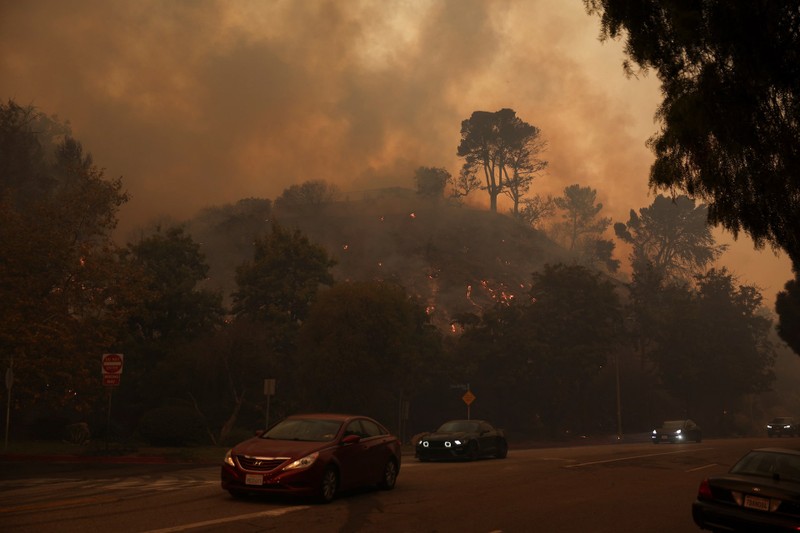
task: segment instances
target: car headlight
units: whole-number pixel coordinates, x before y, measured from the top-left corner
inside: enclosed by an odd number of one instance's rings
[[[789,425],[785,425],[784,428],[785,429],[789,429],[790,427]]]
[[[284,470],[297,469],[302,469],[310,467],[317,459],[319,455],[318,451],[304,457],[293,462],[284,468]]]
[[[232,455],[232,449],[229,449],[226,453],[224,459],[224,463],[228,465],[233,467],[235,466]]]
[[[678,429],[676,432],[677,435],[681,435],[682,431],[681,429]]]
[[[658,434],[657,433],[657,431],[655,428],[652,433],[654,435]]]
[[[459,439],[457,439],[454,441],[457,446],[460,446],[462,443],[463,442]]]

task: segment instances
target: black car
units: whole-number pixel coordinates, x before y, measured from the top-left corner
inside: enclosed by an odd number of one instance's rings
[[[669,442],[673,443],[693,441],[699,443],[702,439],[702,432],[700,427],[691,419],[685,419],[683,420],[672,420],[666,421],[658,428],[653,430],[651,437],[652,442],[655,444],[662,442]]]
[[[503,430],[494,427],[488,422],[481,420],[451,420],[441,425],[435,432],[421,434],[416,440],[416,457],[423,462],[431,460],[444,459],[453,459],[476,460],[482,457],[493,457],[501,459],[507,457],[508,445]]]
[[[784,435],[793,436],[798,436],[798,425],[792,417],[777,417],[767,424],[768,437],[772,437],[776,436],[780,437]]]
[[[795,532],[800,528],[800,451],[778,448],[753,449],[742,458],[724,475],[709,477],[701,482],[696,499],[692,506],[693,521],[701,528],[714,531]]]

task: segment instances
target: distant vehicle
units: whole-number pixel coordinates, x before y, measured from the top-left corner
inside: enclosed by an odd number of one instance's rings
[[[291,416],[252,438],[238,444],[226,453],[221,469],[221,487],[235,497],[243,496],[252,493],[309,496],[324,502],[330,502],[340,491],[374,485],[386,490],[394,488],[401,464],[401,444],[398,438],[390,433],[384,426],[373,419],[363,416],[324,413]]]
[[[508,445],[503,430],[494,427],[486,421],[480,420],[451,420],[441,425],[434,433],[424,433],[417,438],[415,449],[415,454],[419,461],[425,462],[430,460],[447,459],[453,459],[476,460],[483,457],[493,457],[501,459],[507,457]]]
[[[701,528],[716,531],[788,532],[800,530],[800,451],[778,448],[764,448],[750,451],[733,466],[727,474],[708,478],[702,481],[699,487],[697,497],[692,506],[693,521]]]
[[[793,436],[798,436],[798,426],[793,417],[777,417],[767,424],[768,437],[772,437],[776,436],[780,437],[784,435]]]
[[[702,432],[700,427],[691,419],[675,420],[666,421],[658,428],[653,430],[651,437],[652,443],[657,444],[663,442],[675,443],[693,441],[699,443],[702,439]]]

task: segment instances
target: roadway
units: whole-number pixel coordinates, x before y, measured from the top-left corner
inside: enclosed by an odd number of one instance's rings
[[[235,500],[219,487],[219,467],[184,464],[126,464],[0,463],[0,527],[6,533],[70,533],[112,530],[119,533],[224,532],[395,532],[480,533],[545,532],[672,533],[698,530],[691,520],[691,503],[703,477],[724,472],[750,448],[773,446],[800,448],[800,439],[772,439],[764,438],[705,440],[701,443],[673,444],[617,444],[535,449],[511,449],[506,459],[451,463],[421,463],[405,455],[396,488],[389,492],[365,490],[343,495],[328,505],[282,499]]]

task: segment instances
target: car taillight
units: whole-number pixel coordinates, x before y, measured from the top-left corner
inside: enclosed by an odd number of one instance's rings
[[[708,479],[704,479],[700,484],[698,492],[697,498],[701,500],[713,500],[713,495]]]

